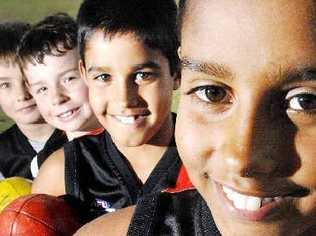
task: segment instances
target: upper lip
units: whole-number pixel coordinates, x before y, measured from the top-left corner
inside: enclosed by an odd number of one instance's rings
[[[129,111],[125,111],[121,113],[117,114],[112,114],[112,116],[123,116],[127,117],[134,116],[145,116],[150,115],[150,111],[146,109],[136,109],[138,110]]]

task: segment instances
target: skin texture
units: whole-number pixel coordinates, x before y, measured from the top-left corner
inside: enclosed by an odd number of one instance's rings
[[[0,61],[0,106],[3,112],[14,121],[27,138],[34,140],[41,141],[46,141],[53,132],[54,128],[46,123],[43,119],[34,100],[28,91],[27,87],[26,87],[20,70],[17,64],[11,61],[10,63],[8,62]]]
[[[188,6],[182,31],[181,48],[181,57],[183,65],[181,83],[181,97],[179,105],[176,129],[176,139],[180,155],[193,183],[206,201],[222,234],[229,235],[313,235],[316,222],[316,177],[315,173],[316,161],[316,84],[315,78],[316,58],[316,48],[312,22],[311,10],[316,9],[312,1],[284,1],[280,0],[262,1],[233,0],[217,1],[191,0]],[[240,215],[223,193],[222,185],[244,195],[260,197],[273,197],[291,195],[295,192],[300,192],[300,196],[283,198],[280,203],[265,215],[254,220]]]
[[[0,103],[1,109],[5,112],[7,116],[18,123],[25,124],[30,124],[40,122],[44,121],[43,120],[37,108],[34,100],[27,90],[27,89],[22,78],[22,75],[19,68],[17,64],[11,63],[0,62]]]
[[[118,236],[127,235],[129,223],[133,215],[135,208],[135,206],[131,206],[126,208],[120,209],[114,213],[110,213],[102,216],[90,222],[79,229],[74,235],[77,236],[82,236],[86,235],[93,236],[105,235]]]
[[[78,69],[78,57],[76,49],[74,49],[67,52],[62,56],[45,56],[44,60],[44,64],[36,64],[28,63],[24,70],[26,76],[29,84],[31,94],[32,94],[44,119],[50,124],[58,128],[67,132],[84,131],[88,131],[97,127],[98,124],[89,104],[88,97],[88,90],[84,82],[80,77]],[[69,111],[74,111],[73,114],[66,117],[59,116]]]
[[[64,149],[59,149],[51,155],[49,157],[42,165],[39,172],[37,177],[34,179],[31,192],[36,194],[37,193],[43,193],[55,196],[58,196],[66,194],[65,188],[64,169],[65,164],[64,161]]]

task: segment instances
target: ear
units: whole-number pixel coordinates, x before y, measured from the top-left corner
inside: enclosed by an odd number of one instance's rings
[[[86,73],[86,70],[84,64],[84,63],[81,58],[78,63],[79,70],[80,76],[84,81],[87,86],[88,81],[87,83]]]
[[[181,46],[179,46],[177,51],[178,55],[178,56],[180,59],[180,61],[182,57],[181,52]]]
[[[174,76],[174,84],[173,89],[176,90],[180,87],[181,81],[181,62],[177,71]],[[179,47],[177,51],[178,55],[181,61],[181,47]]]
[[[177,90],[180,86],[181,80],[181,73],[179,69],[176,73],[175,71],[173,78],[174,78],[173,89],[173,90]]]

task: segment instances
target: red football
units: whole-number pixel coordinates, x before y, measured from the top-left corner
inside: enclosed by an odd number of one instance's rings
[[[0,235],[3,236],[7,235],[10,236],[30,236],[32,235],[39,236],[43,235],[48,236],[64,236],[73,235],[75,232],[81,225],[74,210],[64,199],[43,194],[34,194],[18,198],[6,207],[0,214]]]

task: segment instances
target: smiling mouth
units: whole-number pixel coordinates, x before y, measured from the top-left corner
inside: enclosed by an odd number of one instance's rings
[[[122,115],[113,115],[114,118],[121,123],[125,125],[134,125],[142,123],[148,115],[147,114],[145,115],[130,115],[126,116]]]
[[[33,110],[35,107],[36,109],[36,104],[34,104],[20,109],[17,111],[23,112],[27,112]]]
[[[62,113],[56,116],[59,118],[65,119],[70,117],[80,109],[81,108],[77,108],[70,110]]]
[[[253,212],[257,211],[264,207],[268,205],[273,205],[279,203],[280,203],[286,199],[302,197],[306,196],[308,194],[306,190],[299,190],[291,192],[292,193],[277,196],[265,197],[260,197],[242,194],[238,192],[237,192],[230,188],[222,185],[222,189],[227,198],[228,199],[229,199],[232,204],[236,209],[241,210]]]
[[[271,197],[266,197],[262,198],[254,196],[245,195],[237,192],[227,187],[223,186],[222,189],[226,196],[232,203],[235,208],[242,210],[254,211],[258,210],[265,205],[266,205],[273,202],[279,202],[283,199],[282,198],[281,196]]]

